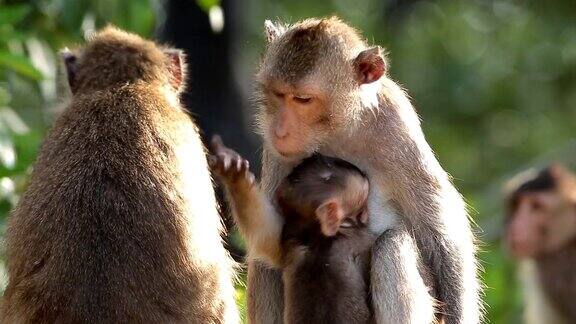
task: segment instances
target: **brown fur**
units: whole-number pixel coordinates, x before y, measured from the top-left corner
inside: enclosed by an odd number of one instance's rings
[[[366,207],[367,187],[362,185],[367,181],[358,169],[342,161],[316,156],[306,160],[293,171],[283,182],[278,189],[278,202],[285,220],[281,242],[283,258],[283,279],[285,290],[284,323],[369,323],[373,321],[369,296],[369,284],[370,252],[376,238],[361,221],[358,216]],[[328,237],[322,234],[316,209],[330,199],[336,199],[344,214],[349,216],[344,221],[350,222],[351,227],[346,228],[340,227],[336,235]],[[360,181],[352,181],[357,177]],[[345,200],[351,200],[348,205]]]
[[[85,47],[77,51],[77,69],[71,72],[73,98],[46,138],[34,168],[28,188],[10,218],[7,231],[7,264],[10,281],[5,291],[1,323],[234,323],[239,320],[233,298],[232,263],[221,242],[221,226],[204,152],[196,126],[178,104],[173,79],[171,61],[154,43],[110,27],[96,34]]]
[[[258,99],[260,128],[265,141],[262,175],[262,187],[267,194],[268,204],[274,204],[273,195],[280,182],[302,158],[314,153],[341,158],[354,164],[367,174],[371,184],[369,228],[379,235],[393,228],[391,240],[379,239],[373,252],[371,279],[371,292],[377,322],[407,322],[422,323],[434,320],[434,300],[418,271],[419,258],[432,273],[446,323],[479,323],[481,315],[480,289],[474,252],[474,240],[463,200],[438,162],[422,133],[418,118],[404,91],[386,75],[378,76],[371,84],[362,84],[357,80],[374,80],[373,74],[359,77],[357,67],[375,62],[380,64],[369,73],[386,71],[385,59],[377,48],[370,48],[355,30],[336,18],[306,20],[275,33],[267,47],[257,78],[259,85]],[[278,151],[278,143],[273,130],[289,111],[284,107],[281,114],[270,96],[276,83],[285,95],[312,92],[325,107],[328,120],[322,123],[293,117],[292,142],[283,147],[289,148],[289,155]],[[258,283],[276,280],[270,271],[252,261],[248,277],[249,303],[249,316],[253,322],[278,322],[276,315],[283,303],[277,299],[276,285],[263,286]],[[315,62],[302,63],[304,58],[317,58]],[[303,65],[313,66],[302,76]],[[296,63],[278,65],[279,60]],[[366,60],[359,65],[358,58]],[[295,38],[294,34],[307,36]]]
[[[286,323],[373,323],[369,292],[369,276],[371,248],[377,237],[367,229],[364,217],[368,188],[367,180],[359,170],[345,161],[318,156],[306,159],[286,177],[276,192],[279,210],[283,216],[284,224],[276,224],[275,219],[260,218],[262,214],[245,203],[245,199],[251,200],[259,196],[259,190],[245,160],[237,153],[223,145],[217,137],[213,144],[212,166],[223,181],[236,216],[246,214],[237,209],[246,208],[255,211],[250,219],[235,218],[249,245],[258,249],[249,248],[252,257],[262,258],[270,266],[280,268],[285,289],[283,299],[285,304],[283,319],[278,321]],[[321,230],[323,219],[319,217],[318,210],[325,202],[338,200],[338,212],[346,216],[337,220],[338,232],[332,236],[325,236]],[[265,245],[258,242],[258,237],[265,237]],[[345,220],[351,227],[340,226]],[[274,317],[281,314],[267,314]],[[281,227],[275,231],[276,225]]]
[[[576,275],[574,270],[576,265],[576,237],[572,243],[557,251],[540,256],[535,259],[537,264],[542,285],[546,294],[550,299],[551,303],[563,317],[567,319],[567,323],[576,323]]]

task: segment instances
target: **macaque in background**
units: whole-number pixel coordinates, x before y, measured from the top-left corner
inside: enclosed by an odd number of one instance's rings
[[[509,251],[519,261],[521,281],[524,287],[525,309],[525,319],[528,324],[544,323],[549,324],[561,324],[576,323],[576,176],[560,165],[553,165],[534,175],[524,175],[512,180],[508,186],[508,209],[506,223],[506,241]]]
[[[283,218],[284,223],[281,235],[268,242],[268,247],[277,247],[277,250],[264,248],[262,258],[271,266],[281,269],[285,291],[284,323],[372,323],[372,318],[369,294],[370,253],[377,236],[370,232],[366,226],[368,220],[367,201],[369,190],[368,181],[358,169],[345,161],[316,155],[302,161],[282,182],[276,192],[279,211]],[[217,138],[213,150],[216,155],[212,161],[214,170],[226,183],[226,179],[250,182],[253,176],[247,169],[247,162],[236,153],[225,147]]]
[[[221,225],[205,154],[196,126],[180,105],[178,96],[183,86],[186,70],[181,51],[162,47],[132,34],[108,27],[94,35],[84,47],[63,54],[72,95],[71,101],[46,138],[33,170],[29,185],[8,221],[6,239],[9,282],[5,292],[0,317],[0,323],[237,323],[239,319],[234,299],[233,264],[221,241]]]
[[[261,189],[264,193],[253,190],[244,182],[227,181],[227,191],[233,207],[233,213],[241,231],[248,240],[249,265],[248,272],[248,317],[252,323],[279,323],[283,317],[284,289],[280,271],[269,267],[258,259],[263,249],[274,249],[268,242],[282,232],[282,217],[276,213],[275,193],[282,180],[304,159],[315,153],[342,159],[358,167],[370,181],[368,229],[378,236],[373,248],[370,275],[372,306],[376,323],[429,323],[436,320],[436,304],[446,323],[479,323],[481,316],[480,286],[477,276],[474,239],[463,200],[438,162],[422,133],[418,117],[404,91],[386,75],[387,62],[378,46],[368,46],[355,29],[336,18],[304,20],[288,27],[266,22],[267,46],[256,78],[259,130],[264,139]],[[421,263],[430,270],[439,303],[433,297],[419,270]]]

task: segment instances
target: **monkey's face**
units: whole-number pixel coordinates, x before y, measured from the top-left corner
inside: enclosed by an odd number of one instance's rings
[[[318,146],[325,140],[325,136],[329,133],[330,125],[329,111],[327,105],[327,98],[321,88],[308,84],[301,84],[293,86],[278,80],[267,80],[263,89],[263,94],[265,98],[264,136],[279,154],[285,157],[292,158],[308,155],[316,151]]]
[[[262,100],[262,110],[259,119],[264,137],[281,156],[297,158],[315,153],[323,145],[330,142],[337,132],[349,130],[348,124],[365,100],[361,96],[363,86],[377,81],[385,74],[386,64],[379,47],[367,48],[353,29],[336,19],[311,19],[295,25],[286,30],[269,23],[265,26],[269,42],[257,77],[260,88],[259,96]]]
[[[366,224],[368,220],[367,202],[369,190],[368,180],[364,177],[360,175],[351,175],[347,177],[345,189],[335,193],[319,206],[315,211],[315,215],[320,224],[322,234],[329,237],[344,231],[348,228]]]
[[[549,191],[531,192],[519,195],[514,205],[507,228],[506,239],[508,247],[513,255],[518,258],[532,258],[549,252],[553,252],[576,239],[576,204],[566,201],[565,197],[554,190]]]

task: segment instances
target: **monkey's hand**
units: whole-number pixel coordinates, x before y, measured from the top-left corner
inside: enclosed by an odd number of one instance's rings
[[[239,154],[233,150],[225,146],[219,136],[215,135],[211,142],[211,149],[212,155],[209,156],[208,161],[211,168],[216,175],[228,186],[241,184],[250,186],[254,185],[255,180],[255,176],[249,169],[249,161],[245,159]]]
[[[211,142],[211,156],[209,156],[209,163],[213,171],[221,180],[225,187],[225,192],[231,207],[233,217],[248,245],[248,251],[249,257],[263,260],[273,266],[279,266],[282,260],[282,252],[280,244],[280,239],[283,226],[283,220],[276,212],[274,207],[256,183],[254,174],[249,169],[249,163],[236,152],[223,144],[220,136],[214,136]]]

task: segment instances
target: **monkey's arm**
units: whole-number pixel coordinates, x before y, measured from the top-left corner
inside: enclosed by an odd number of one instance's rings
[[[256,260],[249,260],[247,289],[248,295],[248,313],[249,323],[283,323],[284,301],[284,291],[281,271],[277,269],[272,269],[266,266],[263,262]],[[262,172],[262,179],[261,186],[262,192],[268,194],[269,198],[275,192],[279,184],[290,172],[292,166],[281,162],[270,152],[270,149],[265,144],[263,149]]]
[[[226,196],[231,206],[233,217],[248,246],[249,257],[253,259],[260,259],[275,267],[280,267],[283,257],[280,241],[283,227],[283,219],[276,211],[273,205],[255,181],[255,177],[249,170],[249,163],[234,151],[224,146],[220,138],[216,136],[212,142],[212,150],[215,155],[210,157],[210,163],[212,168],[224,184]]]
[[[229,184],[226,185],[226,195],[231,205],[233,216],[241,233],[247,242],[249,257],[253,259],[259,259],[275,267],[279,267],[282,265],[283,257],[282,249],[280,243],[283,225],[283,221],[267,198],[261,191],[258,185],[254,183],[250,184],[244,182]]]
[[[395,183],[391,195],[398,204],[402,215],[412,231],[423,261],[433,274],[438,298],[440,302],[440,307],[446,324],[459,323],[472,324],[480,322],[481,314],[481,302],[479,296],[480,287],[477,275],[477,268],[475,256],[474,237],[468,219],[464,202],[443,171],[437,171],[444,174],[444,178],[433,176],[428,173],[412,168],[412,174],[408,174],[405,170],[396,169],[394,175],[388,175],[385,180],[380,178],[377,185],[385,192],[385,183]],[[398,181],[397,176],[406,179],[416,179],[419,181]]]
[[[372,299],[375,323],[432,323],[434,319],[434,302],[430,295],[429,290],[419,272],[419,258],[414,241],[404,227],[387,230],[382,233],[373,246],[370,276]]]
[[[379,114],[366,116],[367,124],[375,127],[363,127],[352,136],[344,135],[356,142],[368,142],[372,139],[379,139],[381,146],[364,150],[349,150],[357,146],[341,144],[347,139],[339,139],[338,144],[327,148],[328,153],[354,163],[367,173],[372,187],[377,187],[379,191],[386,194],[386,200],[393,201],[408,228],[412,231],[423,261],[433,274],[436,288],[446,323],[479,323],[481,316],[480,284],[477,275],[474,240],[464,201],[451,182],[448,175],[441,167],[421,130],[418,119],[408,99],[397,85],[389,80]]]

